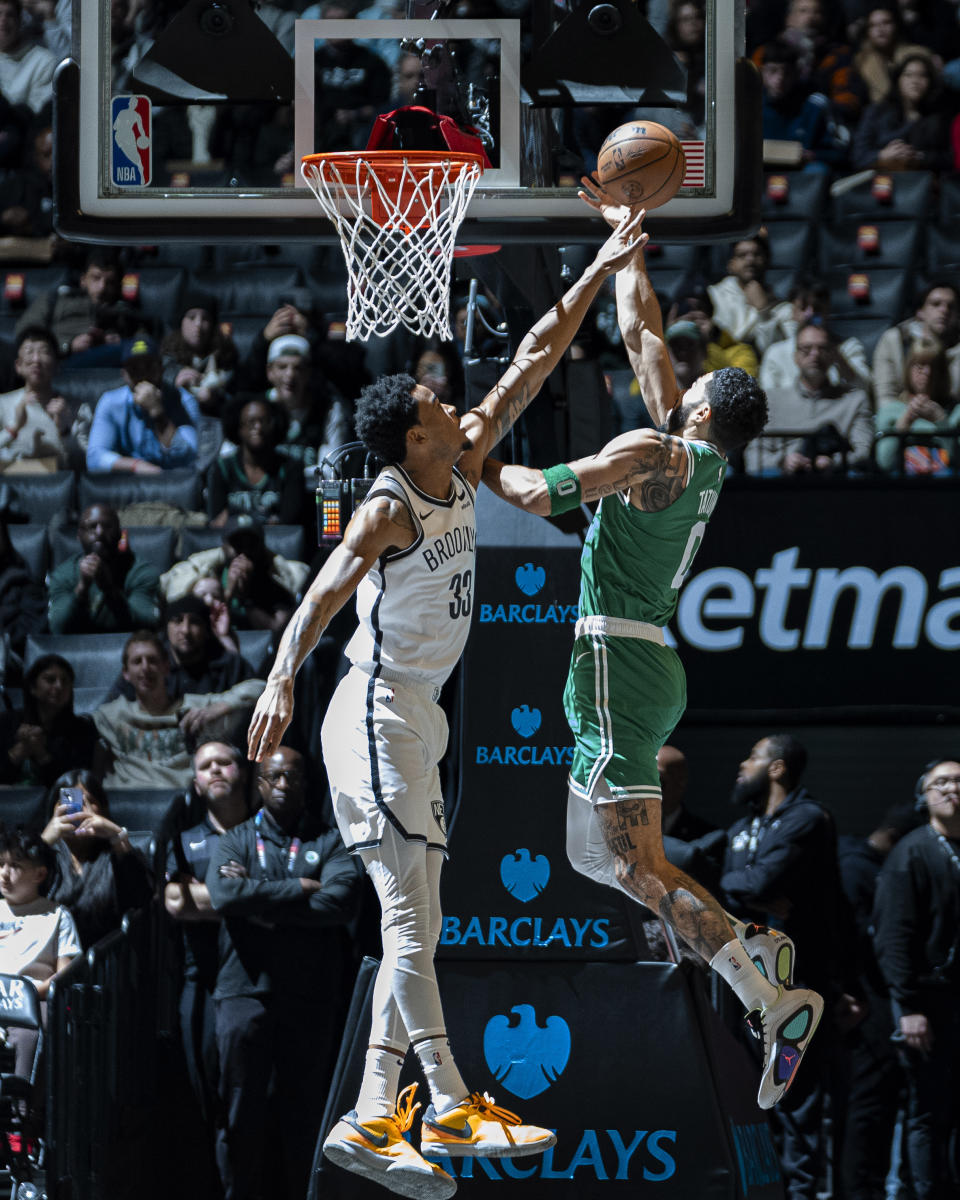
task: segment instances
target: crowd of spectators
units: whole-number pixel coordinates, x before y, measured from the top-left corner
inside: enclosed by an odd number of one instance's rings
[[[227,1199],[251,1189],[302,1196],[351,977],[360,877],[311,797],[324,794],[313,719],[334,689],[340,643],[335,634],[303,668],[289,744],[256,770],[237,749],[277,640],[319,563],[313,530],[313,469],[353,435],[351,399],[382,365],[408,370],[446,403],[466,407],[463,298],[454,298],[454,343],[399,338],[366,354],[337,340],[336,267],[318,285],[306,270],[279,294],[227,307],[216,279],[183,269],[173,298],[150,293],[151,247],[84,250],[55,236],[52,220],[52,71],[71,43],[69,0],[0,0],[0,258],[22,282],[7,287],[0,322],[0,821],[4,787],[45,791],[44,819],[34,831],[0,830],[0,969],[32,977],[42,997],[57,973],[119,923],[123,913],[159,897],[184,940],[180,1021],[184,1058]],[[834,1160],[851,1200],[880,1196],[899,1104],[905,1106],[903,1167],[918,1200],[939,1195],[948,1116],[943,1064],[958,1056],[960,764],[928,763],[918,788],[923,810],[891,813],[867,840],[837,839],[830,814],[802,789],[803,747],[774,736],[752,748],[737,785],[748,815],[719,837],[682,806],[683,755],[664,754],[664,825],[669,850],[719,888],[733,913],[783,927],[797,942],[802,981],[823,990],[832,1007],[797,1090],[775,1117],[790,1200],[813,1198],[822,1172],[824,1110],[833,1112]],[[703,251],[679,279],[658,273],[654,247],[647,256],[663,307],[666,343],[681,386],[723,365],[757,374],[770,399],[769,429],[734,468],[756,475],[952,474],[960,461],[960,286],[955,275],[902,262],[907,301],[880,314],[870,335],[831,318],[831,286],[804,261],[777,261],[774,237],[764,232]],[[762,74],[764,137],[793,158],[775,169],[787,189],[809,174],[851,182],[856,171],[896,191],[902,171],[941,174],[960,168],[960,31],[955,6],[936,0],[826,7],[821,0],[762,0],[748,9],[748,50]],[[293,177],[292,128],[280,105],[267,114],[194,105],[155,114],[156,160],[223,161],[250,183],[288,184]],[[391,43],[324,40],[316,46],[316,121],[344,148],[363,144],[373,116],[414,97],[420,60]],[[646,14],[687,69],[686,103],[668,120],[683,138],[703,136],[707,75],[704,0],[649,1]],[[163,879],[110,809],[126,789],[183,793],[187,815],[173,838]],[[116,0],[109,6],[115,88],[136,90],[137,67],[172,24],[166,5]],[[30,557],[18,536],[40,522],[16,481],[67,472],[105,491],[45,517],[51,559]],[[333,0],[300,13],[266,3],[256,10],[287,56],[293,53],[293,17],[396,16],[384,2],[359,13]],[[627,364],[614,332],[601,331],[580,339],[612,374]],[[32,264],[63,270],[32,285]],[[250,297],[267,252],[246,271]],[[458,16],[488,13],[476,3],[458,6]],[[630,115],[604,108],[607,128]],[[168,530],[164,551],[145,536]],[[630,420],[646,419],[637,394]],[[173,479],[180,490],[146,490]]]

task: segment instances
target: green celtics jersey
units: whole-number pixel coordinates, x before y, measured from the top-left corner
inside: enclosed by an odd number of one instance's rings
[[[726,462],[707,442],[683,441],[690,463],[689,482],[680,496],[666,509],[648,514],[631,505],[625,493],[604,497],[589,529],[581,559],[580,616],[597,615],[646,622],[662,627],[675,613],[679,590],[701,542],[725,476]]]

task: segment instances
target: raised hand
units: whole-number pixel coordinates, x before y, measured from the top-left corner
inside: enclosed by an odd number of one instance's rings
[[[599,212],[611,227],[615,228],[632,211],[629,207],[616,201],[593,176],[585,175],[581,177],[582,188],[578,192],[579,198],[592,208]]]
[[[610,274],[620,270],[628,264],[638,249],[642,248],[648,240],[648,235],[642,231],[641,226],[646,213],[643,208],[633,211],[625,209],[625,215],[617,225],[614,231],[597,253],[595,263],[603,271]]]

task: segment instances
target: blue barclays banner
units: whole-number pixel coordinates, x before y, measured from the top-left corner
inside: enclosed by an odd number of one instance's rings
[[[687,673],[689,711],[896,706],[956,706],[949,656],[960,647],[960,493],[949,481],[859,482],[830,487],[733,478],[727,482],[687,576],[668,637],[679,650]],[[486,666],[503,671],[498,681],[528,680],[535,688],[547,655],[568,654],[577,613],[579,537],[560,535],[543,520],[514,511],[481,488],[479,514],[478,607],[472,637],[487,646]],[[534,766],[547,763],[555,751],[547,739],[509,737],[476,746],[479,758]],[[524,697],[500,690],[493,706],[524,704]],[[496,631],[493,646],[482,634]]]
[[[573,1200],[642,1195],[665,1200],[782,1200],[782,1183],[775,1149],[764,1114],[755,1106],[759,1072],[707,1003],[699,977],[667,964],[567,963],[445,963],[438,965],[438,977],[452,1050],[469,1089],[489,1092],[499,1105],[556,1132],[557,1144],[542,1155],[513,1159],[444,1159],[442,1165],[456,1178],[461,1196],[510,1196],[532,1200],[563,1195]],[[354,1103],[369,1034],[370,969],[360,977],[325,1118],[324,1130]],[[376,1187],[325,1163],[319,1155],[311,1198],[365,1200],[383,1194]],[[409,1053],[400,1086],[419,1081],[418,1098],[426,1104],[426,1089],[415,1056]],[[411,1132],[414,1146],[420,1143],[417,1126]]]

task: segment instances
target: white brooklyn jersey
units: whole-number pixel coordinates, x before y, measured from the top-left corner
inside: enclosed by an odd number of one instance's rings
[[[420,491],[400,467],[391,465],[383,469],[374,483],[365,503],[385,494],[402,500],[409,509],[418,536],[408,549],[383,556],[368,572],[357,589],[358,628],[344,651],[351,662],[374,675],[381,667],[409,675],[411,680],[441,686],[459,661],[469,630],[474,599],[476,523],[474,490],[455,468],[450,498],[441,501]]]

